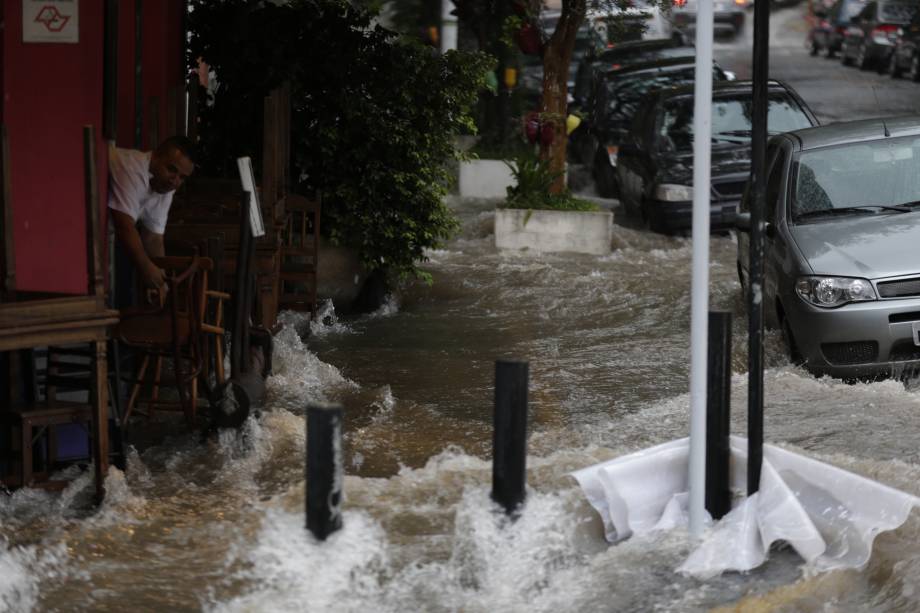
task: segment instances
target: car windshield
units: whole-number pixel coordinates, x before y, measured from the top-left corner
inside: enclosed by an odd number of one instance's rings
[[[751,139],[752,121],[752,99],[750,93],[738,93],[731,96],[717,96],[712,101],[712,137],[714,146],[735,146],[749,143]],[[664,150],[681,151],[691,151],[693,146],[693,125],[694,101],[691,96],[684,96],[666,101],[659,125],[659,133]],[[768,116],[768,132],[779,133],[811,126],[811,122],[799,105],[786,93],[771,93],[769,97]]]
[[[883,21],[897,23],[908,23],[917,7],[917,2],[889,2],[881,4],[880,9],[881,18]]]
[[[853,17],[857,15],[864,8],[865,4],[864,2],[856,1],[853,1],[845,3],[845,14],[848,19]]]
[[[856,212],[861,211],[851,207],[870,207],[883,212],[885,207],[896,207],[900,205],[910,205],[920,200],[920,137],[885,138],[872,142],[851,143],[801,153],[795,165],[795,186],[792,207],[792,218],[826,219],[821,212],[829,212],[827,218],[833,214],[832,209],[846,209]]]
[[[665,71],[657,73],[649,73],[627,74],[621,78],[609,80],[606,85],[608,90],[608,104],[605,116],[608,119],[628,119],[632,117],[644,98],[649,92],[666,87],[675,86],[692,83],[695,76],[695,67],[689,63],[686,68]],[[713,80],[720,80],[724,76],[720,68],[714,67]]]

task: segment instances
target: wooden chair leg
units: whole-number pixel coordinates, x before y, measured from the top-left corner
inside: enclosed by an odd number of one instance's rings
[[[23,420],[21,424],[21,441],[22,449],[21,453],[22,457],[21,472],[21,487],[27,487],[31,484],[33,476],[32,432],[31,424],[27,420]]]
[[[224,356],[222,343],[223,341],[222,337],[215,336],[215,365],[216,383],[218,388],[222,387],[226,380],[224,366]]]
[[[46,454],[45,452],[46,462],[45,469],[49,479],[57,459],[58,439],[57,428],[53,425],[48,425],[46,431],[47,435],[46,440]]]
[[[151,394],[151,400],[148,406],[148,418],[153,418],[155,412],[157,408],[159,395],[159,390],[161,382],[161,378],[163,357],[158,355],[156,358]]]
[[[126,426],[130,416],[134,409],[141,386],[145,376],[147,367],[149,363],[149,356],[145,356],[137,372],[136,379],[134,382],[127,406],[122,419],[122,426]]]
[[[191,380],[191,387],[190,410],[186,416],[190,426],[194,426],[197,411],[198,393],[198,378],[196,377]]]
[[[54,347],[49,347],[48,350],[46,360],[46,372],[49,380],[60,372],[57,364],[57,357]],[[56,386],[46,384],[45,389],[45,403],[47,407],[53,406],[56,396]]]

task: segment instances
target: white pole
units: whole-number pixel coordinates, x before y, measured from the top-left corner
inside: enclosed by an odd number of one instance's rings
[[[690,533],[700,537],[704,526],[705,508],[706,407],[709,280],[710,197],[711,131],[713,54],[713,0],[700,0],[697,4],[695,84],[694,95],[694,136],[692,242],[691,325],[690,426],[689,495]]]
[[[458,24],[457,17],[450,13],[455,9],[452,0],[442,0],[442,24],[440,36],[440,49],[442,53],[451,50],[457,49],[458,29]]]

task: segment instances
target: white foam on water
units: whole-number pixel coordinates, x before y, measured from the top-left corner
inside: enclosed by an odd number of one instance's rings
[[[240,569],[233,573],[231,580],[244,582],[249,586],[243,593],[224,602],[217,602],[213,594],[203,605],[206,610],[218,612],[257,611],[342,611],[363,610],[373,605],[380,592],[380,578],[388,566],[387,545],[383,529],[365,513],[346,511],[343,518],[344,528],[334,533],[324,542],[319,542],[305,530],[303,513],[269,508],[265,514],[255,543],[241,543],[231,550],[227,566],[240,565]]]
[[[147,499],[133,490],[129,484],[126,474],[111,465],[105,480],[105,497],[97,512],[89,518],[87,525],[98,528],[123,524],[127,522],[137,523],[147,508]],[[88,484],[92,488],[92,479]],[[134,463],[138,462],[135,455]]]
[[[343,376],[337,368],[322,361],[306,347],[298,333],[295,325],[286,324],[274,339],[273,369],[272,374],[267,380],[266,387],[268,396],[267,405],[276,405],[295,402],[298,408],[302,408],[305,402],[312,401],[326,402],[328,390],[343,387],[357,389],[357,385]]]
[[[319,337],[335,334],[342,334],[351,333],[352,329],[347,325],[339,321],[335,309],[332,299],[328,299],[318,306],[316,314],[311,321],[306,314],[300,314],[308,324],[310,336]],[[298,330],[303,337],[304,326],[303,322],[296,325]],[[282,323],[287,324],[284,320]]]
[[[14,612],[33,611],[38,605],[39,599],[46,582],[60,579],[67,575],[66,566],[69,558],[66,546],[62,543],[46,548],[40,548],[34,545],[9,547],[8,543],[0,537],[0,610]]]
[[[384,299],[384,303],[373,312],[366,315],[366,318],[371,319],[375,319],[393,316],[399,312],[400,304],[399,297],[395,294],[387,294]]]
[[[687,552],[686,535],[674,534],[607,547],[601,527],[566,470],[586,459],[582,453],[566,450],[545,458],[527,458],[539,488],[528,487],[526,503],[518,519],[510,521],[489,497],[490,463],[451,447],[418,469],[405,468],[389,479],[345,478],[346,504],[343,529],[320,544],[305,532],[302,502],[303,484],[267,504],[255,542],[238,541],[227,559],[227,568],[235,568],[226,586],[240,582],[244,587],[231,595],[218,595],[224,588],[215,589],[205,606],[212,611],[426,611],[463,611],[472,613],[501,611],[635,610],[648,602],[667,603],[687,588],[661,589],[671,581],[671,571]]]
[[[371,402],[371,406],[374,410],[371,420],[373,424],[380,424],[392,418],[397,402],[389,385],[385,385],[376,391],[376,398]]]

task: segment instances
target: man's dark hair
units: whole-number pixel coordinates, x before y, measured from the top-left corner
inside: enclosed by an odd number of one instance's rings
[[[197,156],[196,147],[193,141],[187,137],[182,135],[175,135],[169,137],[160,143],[155,152],[159,155],[165,154],[174,149],[177,150],[189,159],[193,164],[197,164]]]

